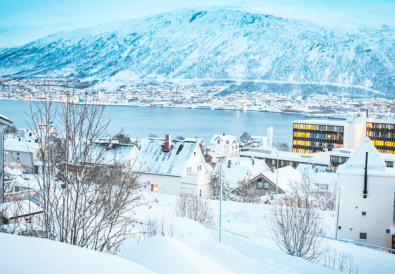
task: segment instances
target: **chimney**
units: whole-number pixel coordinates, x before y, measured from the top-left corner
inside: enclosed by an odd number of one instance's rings
[[[223,133],[223,136],[225,136],[225,133]]]
[[[273,166],[271,166],[270,171],[273,173],[275,173],[275,167]]]
[[[171,135],[166,135],[166,138],[163,150],[163,152],[169,152],[171,149]]]

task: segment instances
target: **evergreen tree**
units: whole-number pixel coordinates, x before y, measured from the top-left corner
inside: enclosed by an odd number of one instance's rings
[[[216,168],[213,172],[211,176],[211,181],[212,185],[213,193],[212,199],[219,200],[220,198],[220,175],[221,177],[220,170],[220,163],[218,163]],[[223,166],[222,168],[222,196],[223,200],[230,200],[231,194],[231,189],[229,183],[226,179],[224,168]]]

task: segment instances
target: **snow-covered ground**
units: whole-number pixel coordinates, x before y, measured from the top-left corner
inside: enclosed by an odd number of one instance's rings
[[[20,274],[24,273],[35,274],[53,274],[90,273],[101,274],[116,273],[118,274],[125,273],[154,274],[155,272],[127,260],[99,252],[86,249],[63,243],[38,238],[18,236],[4,233],[0,233],[0,245],[1,243],[0,256],[1,268],[0,273],[7,274]]]
[[[153,204],[151,209],[145,208],[139,208],[136,212],[138,219],[144,221],[148,219],[149,214],[156,215],[158,219],[164,218],[166,224],[173,223],[177,231],[173,238],[234,273],[260,273],[264,270],[268,273],[336,273],[316,264],[309,263],[302,259],[290,256],[281,251],[269,238],[270,234],[265,217],[270,214],[270,205],[256,204],[248,204],[233,202],[223,202],[223,229],[249,237],[248,239],[226,232],[222,233],[222,243],[218,243],[218,230],[209,229],[193,221],[176,217],[173,209],[173,205],[177,197],[153,193],[144,193],[146,199],[158,199],[158,203]],[[346,251],[352,254],[356,264],[359,268],[359,274],[370,273],[395,273],[395,256],[385,253],[347,243],[328,240],[329,245],[339,251]],[[328,236],[334,236],[335,218],[334,212],[322,212],[321,216],[327,226]],[[133,243],[131,239],[119,249],[123,250],[119,255],[127,253]],[[219,201],[210,201],[215,213],[219,213]],[[168,256],[171,261],[171,254],[163,254],[163,256]]]

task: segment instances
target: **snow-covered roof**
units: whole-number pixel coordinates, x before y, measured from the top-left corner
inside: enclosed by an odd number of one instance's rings
[[[92,159],[97,160],[100,156],[100,163],[104,165],[112,165],[116,163],[120,164],[124,164],[130,157],[133,150],[135,146],[134,145],[124,144],[111,144],[110,148],[108,143],[105,144],[95,143],[92,149]]]
[[[238,140],[236,136],[226,135],[222,135],[214,134],[214,135],[211,140],[210,143],[211,144],[215,144],[215,140],[216,142],[217,138],[219,138],[223,141],[229,141],[230,143],[234,141],[238,142]]]
[[[25,237],[4,233],[0,233],[0,242],[8,248],[3,248],[0,252],[0,256],[3,262],[2,267],[2,273],[54,274],[88,273],[103,274],[113,273],[122,274],[136,273],[141,274],[152,274],[156,273],[138,264],[101,252],[95,251],[68,244],[35,237]]]
[[[368,153],[368,169],[382,171],[386,171],[386,165],[384,161],[371,141],[369,137],[366,137],[362,143],[357,149],[351,156],[345,164],[339,165],[338,170],[339,171],[345,170],[364,169],[365,167],[366,153]]]
[[[278,187],[285,191],[290,189],[290,187],[289,183],[292,182],[301,181],[303,176],[302,175],[302,174],[292,167],[291,166],[287,166],[278,169]],[[264,172],[263,175],[268,179],[276,185],[277,171],[276,169],[274,173],[270,171]]]
[[[137,172],[151,173],[176,176],[182,176],[188,162],[197,144],[197,142],[173,140],[170,152],[163,152],[163,148],[165,140],[161,139],[148,138],[141,140],[141,147],[137,158],[132,168],[132,171]]]
[[[29,152],[32,152],[39,149],[39,145],[36,143],[32,142],[18,141],[15,139],[6,139],[4,142],[4,150],[7,151]]]
[[[325,168],[320,166],[316,166],[315,168],[312,168],[312,165],[301,164],[300,163],[296,169],[298,171],[303,175],[308,177],[314,184],[319,185],[326,185],[331,186],[331,185],[334,181],[336,177],[336,173],[330,172],[325,172]],[[316,168],[318,172],[314,172],[316,171]]]
[[[180,242],[168,236],[157,236],[148,239],[136,245],[128,245],[126,241],[121,247],[121,252],[117,256],[131,261],[148,268],[158,273],[172,273],[176,274],[180,273],[197,274],[203,273],[210,274],[230,274],[230,271]]]
[[[237,183],[242,180],[246,178],[247,173],[251,173],[248,175],[252,175],[251,169],[250,169],[249,165],[242,165],[232,164],[230,168],[226,165],[228,164],[223,164],[223,170],[225,173],[226,178],[232,188],[237,188]],[[215,168],[218,168],[220,164],[218,163]]]

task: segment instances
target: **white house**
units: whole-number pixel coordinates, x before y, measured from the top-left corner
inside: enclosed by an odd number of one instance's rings
[[[166,139],[148,138],[142,140],[139,154],[131,170],[140,174],[139,180],[143,183],[149,182],[149,191],[173,195],[179,195],[181,191],[188,191],[204,199],[211,197],[211,180],[210,175],[212,170],[211,166],[206,163],[197,141],[171,140],[171,135],[166,135]]]
[[[236,136],[227,135],[223,134],[224,135],[219,135],[215,134],[212,138],[210,142],[210,154],[212,154],[213,158],[217,158],[215,156],[216,154],[220,155],[224,155],[228,158],[238,157],[239,155],[239,142]]]
[[[6,139],[4,142],[4,149],[6,153],[5,160],[5,166],[12,169],[15,168],[23,168],[26,173],[38,173],[37,163],[39,159],[40,155],[39,150],[39,145],[34,142],[19,141],[19,139]]]
[[[339,190],[337,205],[340,198],[340,204],[338,208],[338,222],[337,226],[339,238],[352,240],[356,242],[390,248],[395,248],[395,243],[394,236],[391,235],[391,227],[393,227],[395,219],[394,214],[394,204],[395,170],[392,168],[387,168],[384,161],[368,137],[366,137],[364,141],[352,155],[346,163],[339,166],[337,170],[337,179]]]

